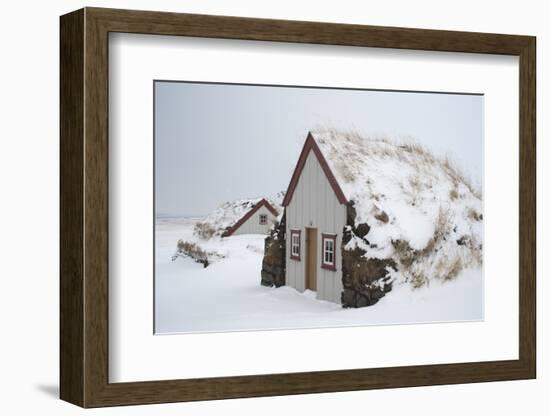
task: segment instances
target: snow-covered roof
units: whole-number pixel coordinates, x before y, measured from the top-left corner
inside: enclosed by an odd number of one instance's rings
[[[468,218],[472,210],[482,213],[481,197],[464,176],[447,159],[437,158],[432,153],[415,143],[395,143],[385,138],[366,138],[354,132],[339,132],[335,130],[311,131],[313,137],[348,201],[352,201],[357,214],[356,223],[368,223],[372,228],[368,239],[375,241],[386,236],[405,239],[416,249],[422,249],[431,237],[440,208],[452,209],[458,227],[469,227],[471,221],[459,221]],[[387,223],[375,218],[381,216],[382,212],[386,213],[389,219]]]
[[[259,205],[266,206],[276,217],[281,209],[275,201],[269,198],[256,198],[254,199],[243,199],[225,202],[198,224],[196,228],[198,231],[201,227],[210,231],[212,235],[221,236],[233,228],[238,228],[239,222],[243,220],[252,210]]]
[[[300,159],[305,159],[311,150],[315,153],[339,201],[344,204],[352,204],[356,211],[355,225],[367,223],[370,227],[367,237],[370,246],[364,248],[370,257],[386,258],[394,255],[395,241],[405,241],[412,250],[423,250],[433,241],[444,219],[450,228],[448,237],[456,240],[467,237],[480,251],[482,239],[482,204],[481,195],[448,159],[437,157],[418,144],[393,141],[384,138],[366,137],[354,132],[344,132],[328,129],[309,132]],[[299,161],[284,201],[284,207],[290,203],[300,172]],[[359,240],[348,243],[361,245],[364,241]]]

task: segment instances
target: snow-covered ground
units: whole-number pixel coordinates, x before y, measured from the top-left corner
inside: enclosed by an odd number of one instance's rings
[[[481,268],[465,269],[455,280],[444,283],[433,281],[428,287],[412,290],[408,284],[395,285],[393,290],[373,306],[359,309],[343,309],[340,305],[315,299],[315,293],[308,291],[301,293],[290,287],[267,288],[260,285],[260,272],[263,253],[264,235],[242,235],[221,239],[216,238],[198,243],[208,251],[217,251],[225,257],[206,268],[189,258],[180,257],[172,261],[178,239],[197,242],[197,237],[193,235],[193,228],[197,219],[158,219],[156,226],[155,322],[157,334],[178,333],[327,327],[351,325],[369,325],[453,321],[483,320],[483,285]]]

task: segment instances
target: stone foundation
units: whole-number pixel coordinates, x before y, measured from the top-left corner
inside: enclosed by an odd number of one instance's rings
[[[396,263],[391,259],[369,259],[365,256],[366,252],[364,249],[357,247],[352,250],[347,250],[343,248],[353,239],[361,239],[367,245],[369,245],[367,237],[370,227],[366,224],[361,224],[355,227],[355,221],[356,215],[355,210],[351,204],[348,206],[347,225],[343,235],[342,250],[342,267],[343,291],[341,297],[341,302],[343,307],[361,307],[373,305],[388,292],[392,290],[392,285],[389,275],[388,267],[396,270]]]
[[[264,256],[262,264],[261,277],[261,285],[271,287],[273,286],[278,287],[285,285],[286,281],[286,256],[285,258],[286,251],[285,231],[286,225],[285,214],[283,214],[281,221],[275,224],[273,229],[270,234],[265,240]]]

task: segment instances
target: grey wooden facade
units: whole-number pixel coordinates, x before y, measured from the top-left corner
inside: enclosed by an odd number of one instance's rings
[[[316,280],[317,298],[323,300],[341,303],[341,295],[343,288],[342,280],[341,259],[340,255],[343,230],[346,222],[346,205],[339,202],[314,152],[310,151],[307,158],[290,202],[286,207],[286,284],[300,291],[306,290],[306,252],[307,248],[306,235],[306,228],[312,228],[316,230],[317,238]],[[321,234],[336,234],[336,270],[328,270],[321,267],[322,245]],[[301,230],[300,260],[291,259],[290,235],[292,230]]]
[[[262,206],[232,233],[232,235],[251,234],[269,234],[269,231],[273,224],[276,220],[276,216],[265,206]],[[267,215],[267,224],[260,224],[260,215]]]

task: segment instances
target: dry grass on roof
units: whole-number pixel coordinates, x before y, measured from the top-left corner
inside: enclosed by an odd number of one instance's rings
[[[381,159],[387,158],[399,161],[415,167],[419,172],[429,173],[428,166],[439,165],[454,183],[456,188],[460,183],[464,184],[473,195],[481,199],[481,192],[472,183],[448,157],[438,158],[429,150],[411,137],[405,141],[397,142],[385,136],[365,136],[354,130],[337,130],[333,128],[322,128],[314,131],[323,134],[329,134],[333,137],[343,137],[347,140],[339,142],[337,147],[332,143],[329,156],[334,162],[343,179],[351,182],[357,177],[356,166],[367,157],[375,157]],[[326,143],[321,137],[320,142]]]

